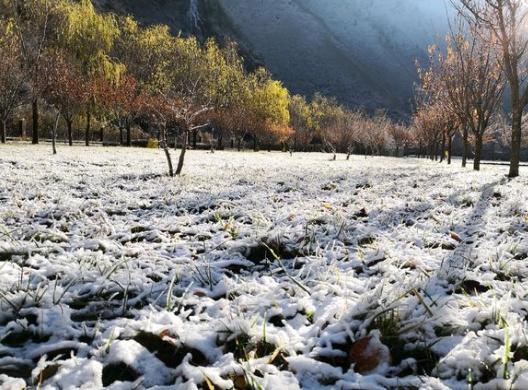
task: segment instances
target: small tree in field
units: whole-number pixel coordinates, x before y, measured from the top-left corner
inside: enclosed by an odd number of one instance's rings
[[[258,69],[256,73],[248,76],[249,88],[248,117],[250,121],[251,134],[254,141],[254,150],[258,149],[259,142],[264,141],[269,150],[273,141],[274,135],[279,133],[288,127],[290,119],[288,107],[289,105],[289,94],[287,89],[283,87],[282,83],[271,78],[268,72],[263,69]]]
[[[103,80],[102,91],[98,94],[102,100],[103,110],[119,128],[120,145],[132,146],[132,126],[135,120],[144,114],[146,100],[149,99],[147,90],[141,86],[135,78],[129,74],[125,74],[114,82],[110,82]]]
[[[395,150],[395,154],[398,158],[400,155],[400,151],[405,149],[405,148],[410,141],[410,136],[408,128],[402,124],[391,124],[388,128],[388,134],[394,146]]]
[[[263,144],[268,146],[268,151],[272,150],[271,149],[271,145],[275,145],[280,144],[284,145],[294,134],[294,130],[290,126],[286,124],[278,124],[269,122],[263,127],[260,139]]]
[[[58,10],[58,2],[47,0],[6,0],[1,3],[3,16],[7,19],[12,21],[13,30],[18,39],[21,59],[21,68],[24,75],[27,96],[32,106],[32,144],[39,144],[39,100],[43,97],[43,92],[46,87],[45,76],[43,69],[47,50],[54,45],[60,12]]]
[[[292,148],[296,150],[302,150],[306,148],[314,138],[315,134],[312,109],[311,105],[306,100],[306,98],[300,95],[293,95],[290,99],[289,109],[290,113],[290,122],[295,132],[291,139],[292,145],[290,145],[290,149]]]
[[[168,124],[179,119],[174,114],[173,107],[169,106],[165,98],[158,94],[153,94],[143,93],[141,101],[141,116],[148,119],[149,121],[159,129],[159,136],[160,146],[164,152],[168,166],[168,173],[170,177],[174,177],[174,169],[167,139]]]
[[[157,102],[156,107],[150,103],[151,112],[157,119],[158,125],[165,127],[160,130],[160,145],[167,145],[167,127],[169,123],[178,123],[180,130],[180,143],[182,147],[176,168],[170,172],[178,175],[182,172],[186,152],[188,148],[190,136],[209,121],[209,115],[218,105],[219,95],[225,91],[226,80],[225,71],[227,62],[216,44],[211,40],[203,47],[195,38],[173,37],[167,26],[155,26],[143,29],[129,18],[121,19],[122,37],[116,41],[115,51],[120,54],[131,76],[139,82],[135,94],[144,93],[152,101]],[[122,107],[130,107],[130,102],[124,97],[123,106],[117,111],[122,111]],[[170,160],[169,148],[164,148]]]
[[[360,131],[360,138],[365,148],[365,152],[369,151],[371,155],[375,154],[380,155],[387,144],[388,140],[388,131],[392,123],[384,111],[378,111],[373,118],[363,121]]]
[[[335,98],[331,98],[318,94],[316,94],[312,100],[311,104],[314,127],[317,134],[320,137],[327,152],[333,153],[333,160],[336,160],[337,156],[336,154],[340,137],[339,133],[343,122],[344,112],[343,108],[337,102]]]
[[[361,133],[360,130],[363,123],[365,122],[366,118],[365,114],[361,111],[358,110],[354,111],[346,110],[344,119],[343,128],[341,131],[340,143],[343,147],[347,154],[347,160],[349,160],[351,155],[354,151],[355,145],[360,143],[360,137]]]
[[[435,104],[428,104],[420,107],[413,118],[413,126],[415,130],[415,135],[419,143],[420,149],[425,148],[424,155],[428,155],[431,160],[437,159],[440,148],[440,144],[444,130],[444,117],[441,105]]]
[[[69,145],[73,146],[73,122],[85,103],[86,95],[85,87],[81,81],[82,77],[78,70],[66,59],[63,52],[57,52],[48,56],[46,63],[47,83],[47,87],[45,91],[46,101],[51,105],[55,107],[66,123],[67,129],[67,136]]]
[[[444,133],[443,138],[444,142],[442,148],[443,156],[445,155],[447,159],[447,163],[449,166],[452,162],[453,145],[453,141],[455,136],[459,131],[461,124],[460,118],[451,111],[447,110],[446,113],[446,117],[444,121]],[[466,149],[464,153],[467,159],[468,150],[467,149],[467,141],[464,146]]]
[[[173,53],[164,70],[166,77],[158,86],[158,93],[164,100],[164,105],[170,113],[171,117],[176,118],[181,127],[181,150],[175,174],[180,175],[182,170],[191,132],[203,126],[203,123],[197,123],[205,114],[213,111],[213,94],[216,92],[210,66],[207,55],[207,49],[201,48],[196,38],[183,38],[179,37],[173,39]],[[214,44],[210,41],[209,45]]]
[[[214,61],[213,65],[215,69],[217,82],[215,87],[217,90],[213,95],[212,105],[214,106],[214,110],[208,113],[208,117],[214,128],[217,138],[217,148],[223,149],[224,136],[231,134],[237,139],[239,146],[247,128],[244,120],[250,93],[247,80],[248,78],[244,68],[242,59],[238,53],[236,44],[230,43],[220,51],[211,46],[209,55]]]
[[[61,3],[61,10],[63,17],[59,44],[69,57],[69,59],[77,68],[84,80],[87,97],[84,107],[86,121],[85,138],[85,144],[89,147],[91,136],[91,121],[93,113],[97,106],[97,85],[101,77],[110,80],[118,80],[124,71],[124,67],[112,60],[109,56],[119,32],[115,18],[111,15],[104,15],[97,12],[90,0],[82,0],[78,2],[72,2],[66,1]]]
[[[338,151],[343,152],[347,154],[347,160],[349,160],[354,148],[354,145],[359,142],[361,137],[360,132],[361,127],[365,119],[366,119],[362,113],[358,111],[351,111],[341,106],[337,106],[332,110],[333,114],[331,118],[330,117],[324,132],[324,140],[334,152],[334,161],[336,158],[335,152]]]
[[[21,59],[19,41],[13,29],[13,22],[9,20],[0,20],[0,116],[0,143],[6,143],[7,122],[15,109],[18,106],[23,102],[23,91],[24,76],[21,70]]]

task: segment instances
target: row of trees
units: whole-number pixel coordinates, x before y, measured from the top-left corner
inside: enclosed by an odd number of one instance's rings
[[[389,143],[387,130],[393,125],[383,113],[372,119],[360,111],[350,111],[332,99],[317,95],[309,102],[302,96],[290,96],[287,90],[263,69],[248,73],[234,43],[221,48],[211,40],[202,45],[193,37],[172,36],[167,26],[141,27],[133,18],[97,13],[90,0],[2,0],[0,26],[3,32],[0,47],[2,55],[0,86],[3,92],[0,107],[2,122],[2,141],[5,142],[7,120],[19,105],[31,105],[33,143],[39,143],[39,114],[43,109],[55,111],[65,125],[69,144],[73,144],[73,125],[82,117],[85,123],[85,145],[90,145],[94,119],[104,128],[112,125],[119,129],[121,143],[131,146],[132,127],[139,124],[147,131],[159,136],[162,147],[167,148],[167,138],[178,134],[183,147],[176,173],[180,173],[187,144],[196,142],[197,131],[206,125],[214,127],[219,148],[225,138],[234,139],[239,150],[246,139],[251,139],[255,148],[282,144],[298,150],[308,149],[314,142],[321,141],[329,151],[350,152],[358,147],[379,154]]]
[[[402,136],[403,127],[394,125],[382,112],[372,118],[360,111],[351,111],[330,98],[318,94],[309,102],[300,95],[293,96],[263,69],[248,73],[234,43],[221,48],[212,39],[202,44],[192,37],[173,36],[166,26],[141,27],[133,18],[99,13],[89,0],[0,0],[0,39],[0,111],[2,142],[5,142],[7,122],[19,106],[31,107],[32,141],[38,143],[42,112],[53,113],[52,137],[55,141],[59,119],[65,126],[69,146],[74,142],[73,124],[84,122],[84,143],[89,146],[96,121],[103,136],[105,128],[113,127],[119,129],[120,143],[132,145],[132,128],[140,126],[142,130],[158,137],[168,159],[170,175],[181,173],[188,144],[196,144],[197,132],[206,126],[214,129],[219,148],[223,146],[224,139],[233,139],[239,149],[247,139],[251,140],[254,148],[282,145],[293,150],[308,150],[316,143],[332,153],[360,151],[379,154],[394,145],[398,152],[408,140]],[[177,137],[182,148],[177,167],[173,169],[167,142]]]
[[[221,49],[212,39],[201,45],[194,37],[173,36],[166,26],[141,27],[132,17],[118,17],[97,12],[89,0],[1,0],[0,5],[0,100],[1,140],[5,143],[7,122],[17,108],[23,105],[30,105],[32,113],[32,142],[39,143],[39,117],[43,104],[45,110],[53,112],[66,123],[69,145],[73,144],[72,124],[80,117],[84,117],[86,146],[90,144],[94,118],[103,126],[118,126],[123,144],[131,145],[131,129],[135,124],[159,137],[161,145],[166,151],[171,175],[174,174],[167,144],[167,137],[179,135],[182,151],[175,174],[181,172],[188,142],[203,125],[213,123],[220,133],[229,132],[240,141],[248,132],[257,140],[271,143],[280,142],[289,137],[292,131],[289,126],[288,91],[262,68],[250,74],[246,70],[234,44]],[[51,135],[54,141],[57,126]]]
[[[417,148],[420,155],[441,156],[451,162],[453,138],[459,132],[464,143],[464,166],[471,147],[475,155],[474,168],[479,169],[483,144],[505,126],[508,118],[500,114],[506,81],[510,83],[512,109],[510,141],[512,153],[510,176],[518,175],[523,110],[528,102],[528,91],[523,83],[526,43],[521,26],[528,12],[522,1],[490,0],[479,2],[460,0],[461,21],[442,47],[431,47],[428,67],[418,69],[421,82],[416,95],[417,109],[410,126],[394,123],[383,111],[371,116],[360,110],[352,110],[339,104],[335,99],[316,94],[310,101],[299,95],[290,95],[287,89],[262,68],[248,73],[234,43],[220,47],[212,39],[202,44],[192,37],[173,36],[165,25],[142,27],[132,18],[99,13],[89,0],[0,0],[0,139],[5,143],[7,123],[19,106],[30,107],[33,143],[39,143],[40,116],[43,111],[53,115],[52,137],[54,150],[58,124],[64,122],[69,145],[74,143],[73,125],[83,120],[85,145],[90,144],[95,123],[100,127],[101,139],[106,128],[118,128],[120,143],[130,146],[132,142],[132,128],[137,128],[158,138],[166,154],[171,175],[181,173],[187,148],[191,144],[195,146],[199,130],[213,128],[220,149],[228,138],[240,149],[246,140],[251,140],[255,149],[280,145],[291,150],[313,150],[315,144],[332,153],[352,153],[379,154],[391,151],[398,155],[409,146]],[[168,144],[178,137],[181,152],[174,170]]]
[[[527,68],[528,32],[525,25],[528,20],[528,2],[520,0],[451,0],[459,12],[459,19],[446,39],[442,49],[437,46],[430,47],[430,64],[424,69],[419,68],[421,84],[417,90],[417,110],[413,122],[413,129],[419,144],[427,148],[432,156],[440,149],[450,160],[452,139],[459,131],[464,144],[463,167],[472,148],[474,153],[474,170],[480,170],[483,144],[491,139],[502,140],[509,137],[509,146],[511,150],[510,177],[518,177],[523,128],[523,112],[528,103],[528,87],[524,80]],[[509,91],[508,103],[512,106],[509,118],[504,112],[504,94]]]
[[[316,141],[322,144],[327,151],[334,153],[334,160],[337,152],[346,153],[348,159],[351,153],[379,154],[392,152],[397,155],[404,151],[405,147],[413,145],[412,133],[407,126],[393,122],[382,110],[371,116],[361,110],[352,110],[339,104],[334,98],[329,98],[316,93],[311,101],[307,101],[304,97],[297,95],[292,96],[290,103],[290,114],[292,127],[295,131],[290,140],[292,149],[299,150],[309,150],[312,142]]]

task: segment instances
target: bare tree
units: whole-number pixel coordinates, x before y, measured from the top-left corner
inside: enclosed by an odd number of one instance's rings
[[[522,120],[523,112],[528,104],[528,86],[525,82],[527,63],[528,35],[526,29],[526,24],[528,20],[528,3],[524,0],[451,0],[465,18],[489,31],[488,36],[492,39],[488,44],[498,46],[501,54],[501,64],[509,84],[512,114],[511,133],[511,148],[510,177],[517,177],[519,173],[520,154],[522,139]]]
[[[405,155],[405,146],[409,143],[410,139],[409,129],[405,125],[395,123],[388,126],[388,134],[392,141],[395,151],[395,156],[399,158],[401,150]]]
[[[58,111],[66,123],[68,143],[71,147],[73,144],[73,132],[72,128],[74,119],[79,113],[84,102],[85,94],[83,83],[78,82],[82,79],[80,74],[65,57],[63,53],[57,52],[48,56],[43,65],[43,70],[46,74],[46,88],[44,92],[46,102]]]
[[[32,108],[32,140],[33,144],[38,144],[39,140],[39,99],[41,98],[45,84],[42,79],[45,75],[42,69],[43,62],[45,58],[45,52],[51,41],[54,11],[57,3],[49,0],[29,0],[25,1],[17,0],[8,0],[6,9],[4,10],[13,21],[14,30],[18,37],[21,49],[20,53],[22,57],[22,69],[24,73],[29,92],[29,97]]]
[[[475,145],[474,169],[479,171],[484,137],[493,117],[497,112],[501,104],[504,87],[503,73],[497,58],[495,46],[488,44],[493,41],[492,37],[487,37],[486,32],[479,31],[478,25],[472,25],[469,30],[469,37],[465,39],[461,34],[452,37],[448,42],[448,53],[441,65],[441,77],[445,87],[445,93],[453,112],[458,114],[460,121],[468,127],[474,137]]]
[[[8,22],[0,21],[0,90],[2,91],[0,94],[0,143],[6,143],[7,123],[15,108],[22,103],[24,78],[21,69],[19,43],[17,38],[12,32],[12,30]]]
[[[445,53],[438,50],[436,46],[430,47],[430,65],[426,72],[420,72],[422,87],[428,102],[442,106],[444,110],[445,120],[440,120],[444,130],[442,134],[442,151],[445,151],[446,142],[450,142],[450,135],[457,122],[462,125],[464,145],[464,151],[462,165],[465,166],[469,149],[469,139],[470,131],[475,144],[474,170],[479,170],[484,139],[491,120],[500,107],[504,88],[504,76],[497,55],[496,46],[490,43],[493,39],[487,30],[483,30],[478,24],[467,25],[459,22],[459,32],[453,32],[446,37],[446,48]],[[443,152],[441,162],[445,158]]]
[[[430,103],[420,106],[413,118],[413,126],[415,133],[415,137],[420,145],[420,149],[425,148],[424,155],[428,155],[431,160],[437,160],[440,149],[440,144],[444,130],[445,117],[442,106],[436,102],[437,103]]]
[[[452,161],[453,145],[453,140],[460,127],[460,122],[458,117],[450,112],[451,115],[447,119],[445,124],[444,131],[445,136],[444,137],[446,141],[445,148],[443,151],[447,158],[447,164],[451,165]],[[465,149],[464,154],[467,159],[468,149],[468,145],[467,134],[466,139],[464,143],[464,147]]]

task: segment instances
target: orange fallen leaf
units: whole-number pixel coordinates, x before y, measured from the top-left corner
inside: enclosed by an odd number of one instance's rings
[[[357,373],[364,374],[373,371],[381,364],[390,362],[390,354],[386,346],[385,346],[376,338],[372,336],[369,336],[362,338],[353,343],[349,351],[348,360],[350,364],[355,364],[354,369]]]
[[[455,232],[450,232],[450,237],[454,240],[458,242],[462,242],[462,240],[460,236]]]

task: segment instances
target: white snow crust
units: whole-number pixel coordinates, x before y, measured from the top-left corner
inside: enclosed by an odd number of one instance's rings
[[[52,156],[48,146],[0,146],[0,388],[15,389],[38,384],[44,389],[150,388],[159,389],[231,389],[243,380],[265,389],[468,389],[526,389],[528,385],[528,280],[528,170],[522,169],[520,179],[506,179],[506,167],[485,167],[478,173],[423,160],[352,156],[349,162],[342,156],[335,162],[326,154],[209,152],[189,151],[183,177],[167,178],[163,152],[148,149],[59,147],[59,155]],[[347,354],[355,341],[374,333],[388,349],[392,360],[362,375]],[[142,334],[156,335],[161,345],[174,347],[175,356],[165,361],[159,349],[137,337]],[[127,366],[135,377],[106,383],[111,365]],[[272,345],[264,353],[250,351],[241,357],[234,345],[244,337],[248,345]]]

